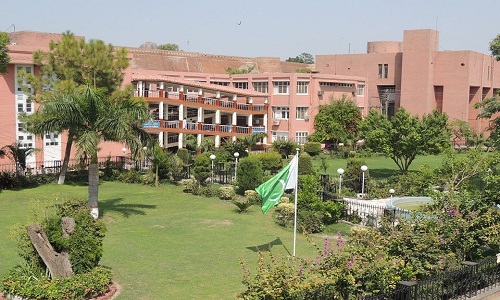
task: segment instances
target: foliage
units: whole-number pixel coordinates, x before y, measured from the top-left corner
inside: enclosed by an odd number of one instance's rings
[[[324,216],[322,212],[320,211],[302,210],[298,210],[298,227],[301,232],[312,234],[315,233],[319,233],[323,231],[325,227],[323,220]]]
[[[0,32],[0,74],[4,74],[7,73],[7,66],[10,61],[10,58],[8,54],[8,50],[7,46],[9,42],[9,38],[7,33],[5,32]]]
[[[295,68],[294,73],[312,73],[312,70],[310,69],[305,68],[299,68],[301,69],[296,69]]]
[[[198,182],[202,185],[205,185],[208,178],[210,178],[212,174],[211,171],[211,161],[209,157],[209,155],[202,154],[195,157],[194,161],[193,172],[194,176]]]
[[[281,154],[283,158],[287,159],[289,155],[295,154],[297,148],[300,148],[298,144],[292,141],[279,139],[273,142],[272,145],[273,150]]]
[[[320,197],[319,197],[318,193],[321,189],[320,181],[318,180],[318,176],[310,174],[305,175],[299,175],[298,182],[298,192],[297,196],[298,204],[298,210],[306,209],[307,210],[311,210],[314,204],[320,201]]]
[[[142,176],[140,172],[138,170],[134,169],[131,169],[120,173],[118,176],[117,180],[126,183],[141,183],[142,181]]]
[[[358,193],[360,193],[362,189],[362,175],[361,166],[366,165],[365,159],[361,158],[354,157],[347,160],[347,166],[343,177],[342,182],[343,187],[350,189]],[[369,175],[369,169],[365,173],[365,183],[367,186],[369,179],[368,181]]]
[[[254,157],[260,161],[261,165],[263,171],[270,171],[271,173],[275,173],[280,170],[283,166],[283,164],[281,156],[279,153],[273,151],[271,152],[264,152],[252,154],[252,157]]]
[[[235,196],[235,191],[233,186],[221,186],[218,191],[218,195],[219,199],[224,200],[232,200]]]
[[[244,193],[245,198],[246,196],[247,201],[253,205],[260,204],[262,201],[262,197],[254,190],[246,190]]]
[[[417,155],[424,154],[438,154],[450,148],[450,138],[451,132],[447,122],[447,115],[434,111],[432,114],[424,115],[421,121],[416,116],[412,116],[402,108],[397,111],[395,116],[390,120],[375,110],[371,110],[369,114],[360,125],[361,135],[366,141],[366,146],[374,151],[383,153],[394,161],[402,172],[406,172]]]
[[[188,193],[197,194],[196,190],[197,191],[199,187],[199,185],[198,181],[190,178],[188,179],[182,179],[180,182],[180,183],[183,187],[183,192]]]
[[[304,152],[299,155],[299,160],[298,165],[299,163],[298,170],[298,175],[314,174],[316,173],[314,169],[312,164],[312,160],[310,155]]]
[[[212,184],[207,184],[209,185],[203,185],[199,187],[198,192],[199,195],[202,195],[208,198],[213,197],[217,197],[219,192],[219,191],[216,185]]]
[[[246,200],[235,200],[231,202],[239,209],[239,213],[246,213],[248,210],[253,204],[250,202]]]
[[[0,288],[4,293],[21,297],[24,299],[37,299],[58,300],[73,299],[77,300],[82,299],[90,299],[106,293],[112,281],[112,274],[110,270],[103,267],[97,267],[86,273],[81,273],[69,278],[51,280],[47,274],[26,274],[22,267],[18,266],[10,271],[8,275],[3,278]]]
[[[474,134],[473,130],[468,122],[461,120],[456,119],[451,122],[452,135],[452,139],[454,146],[471,146],[473,143]]]
[[[490,51],[491,51],[493,56],[495,56],[497,61],[500,61],[500,34],[498,34],[490,43]]]
[[[361,112],[354,101],[343,94],[342,98],[338,99],[331,97],[329,104],[320,105],[318,114],[314,117],[314,126],[315,132],[310,136],[310,140],[322,143],[331,143],[335,145],[341,142],[343,143],[350,144],[358,138],[358,127],[361,122],[362,118]]]
[[[321,143],[319,142],[306,142],[304,145],[304,151],[310,155],[311,156],[315,156],[321,153],[322,149],[321,148]]]
[[[256,66],[246,66],[243,68],[239,67],[241,68],[234,69],[230,67],[227,67],[225,70],[227,73],[231,75],[236,74],[247,74],[252,72],[255,67]]]
[[[249,156],[241,159],[238,165],[237,176],[237,183],[240,191],[242,192],[248,190],[252,190],[259,186],[263,181],[263,173],[261,165],[259,160],[253,156]]]
[[[323,217],[322,220],[325,225],[337,223],[345,209],[345,205],[343,203],[335,201],[317,201],[312,206],[313,211],[321,212]]]
[[[294,57],[290,57],[285,61],[288,62],[292,62],[310,64],[314,64],[314,56],[308,53],[303,53],[299,55],[293,58]]]
[[[281,226],[286,227],[293,227],[294,223],[295,210],[295,206],[294,203],[290,203],[286,201],[281,200],[281,201],[276,207],[276,211],[273,217],[276,223]]]
[[[184,164],[185,165],[189,165],[191,162],[191,157],[188,150],[184,148],[179,148],[177,152],[177,155],[181,160]]]
[[[3,150],[3,155],[7,156],[10,159],[16,164],[16,168],[18,166],[23,170],[27,169],[26,168],[26,161],[28,157],[29,156],[33,154],[37,151],[37,149],[30,147],[23,147],[21,142],[19,141],[18,141],[10,145],[6,145],[1,148],[2,152]]]
[[[167,43],[165,44],[161,44],[157,46],[157,49],[163,50],[174,51],[180,51],[178,45],[173,43]]]
[[[492,146],[496,147],[500,146],[500,117],[498,117],[498,112],[500,112],[500,93],[491,97],[483,100],[475,104],[473,108],[480,109],[480,111],[477,117],[490,120],[488,130],[490,133],[489,141]],[[500,44],[500,38],[499,41]]]

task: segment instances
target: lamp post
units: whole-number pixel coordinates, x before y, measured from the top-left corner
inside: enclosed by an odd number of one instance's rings
[[[342,174],[344,173],[344,169],[340,168],[336,170],[338,171],[337,172],[339,175],[339,188],[338,193],[340,198],[341,193],[342,179]]]
[[[211,163],[211,183],[215,182],[214,181],[214,161],[216,157],[214,154],[212,154],[210,155]]]
[[[238,161],[239,153],[237,152],[234,153],[235,161],[235,166],[234,177],[234,181],[238,180],[237,179],[237,169]]]
[[[394,192],[395,194],[395,190],[391,188],[392,189],[389,189],[390,197],[392,200],[393,196]]]
[[[361,193],[364,197],[365,185],[365,173],[368,169],[369,168],[365,165],[363,165],[361,166],[362,176],[362,189]]]

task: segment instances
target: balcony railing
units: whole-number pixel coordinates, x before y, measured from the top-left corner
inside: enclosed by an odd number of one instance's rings
[[[175,132],[190,131],[208,131],[216,133],[230,133],[232,132],[238,134],[248,134],[265,133],[265,127],[254,127],[244,126],[228,125],[224,125],[209,123],[193,122],[178,120],[154,120],[147,122],[143,123],[143,128],[157,128],[178,129],[179,131],[176,130]]]
[[[265,113],[266,107],[268,105],[258,104],[254,104],[238,103],[234,101],[228,100],[223,100],[211,97],[201,97],[197,94],[184,94],[177,92],[166,92],[163,90],[143,90],[141,91],[137,90],[133,92],[135,97],[153,98],[167,98],[177,100],[181,100],[186,102],[195,103],[200,103],[212,106],[220,107],[225,108],[231,108],[240,110],[251,111],[256,111]]]

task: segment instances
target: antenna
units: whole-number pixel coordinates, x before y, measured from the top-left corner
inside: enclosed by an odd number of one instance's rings
[[[16,32],[15,25],[16,24],[11,24],[5,31],[5,32],[12,28],[13,28],[13,32],[15,33]]]

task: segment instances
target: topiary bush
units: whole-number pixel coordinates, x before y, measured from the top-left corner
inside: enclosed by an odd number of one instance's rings
[[[347,160],[347,164],[346,171],[342,179],[342,185],[358,193],[361,193],[362,187],[362,175],[361,166],[367,164],[363,158],[352,157]],[[369,169],[365,173],[365,187],[368,185]]]
[[[321,147],[321,143],[319,142],[306,142],[304,145],[304,151],[310,155],[311,156],[315,156],[320,154],[322,150]]]
[[[211,174],[211,161],[209,157],[209,154],[203,154],[195,157],[194,162],[193,170],[194,176],[199,183],[203,185],[206,184],[207,179],[210,178]]]
[[[277,205],[276,208],[276,212],[273,216],[274,219],[277,224],[284,227],[293,227],[294,221],[295,209],[295,205],[292,203],[287,202],[282,200],[282,202]]]
[[[259,186],[263,181],[263,172],[260,161],[252,155],[253,156],[246,157],[241,159],[238,165],[237,176],[237,182],[239,189],[240,193],[246,190],[252,190]]]
[[[313,167],[312,160],[311,156],[306,153],[301,153],[299,156],[299,163],[298,174],[301,175],[310,174],[314,174],[316,173]]]
[[[247,199],[247,201],[253,205],[260,204],[262,203],[262,197],[254,190],[246,190],[244,193],[244,194]]]
[[[218,191],[218,195],[219,199],[224,200],[231,200],[233,199],[235,195],[235,191],[233,187],[231,186],[221,186]]]

